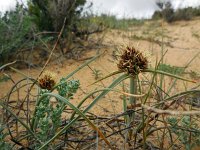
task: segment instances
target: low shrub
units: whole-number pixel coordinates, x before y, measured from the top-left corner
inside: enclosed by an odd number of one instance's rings
[[[180,20],[190,20],[194,17],[196,16],[200,16],[200,9],[199,7],[195,8],[191,7],[186,8],[182,8],[175,10],[172,8],[172,6],[170,2],[166,2],[168,3],[163,4],[162,11],[155,11],[154,16],[153,14],[152,19],[158,19],[163,18],[169,23]],[[160,5],[158,4],[157,4],[158,6]]]
[[[3,36],[0,37],[1,48],[0,49],[0,66],[8,61],[13,59],[13,56],[16,60],[18,54],[17,50],[22,49],[28,46],[29,46],[30,42],[26,42],[33,38],[33,32],[35,29],[33,24],[32,24],[30,16],[29,16],[25,10],[21,5],[17,4],[15,10],[7,11],[4,15],[0,17],[0,31]]]

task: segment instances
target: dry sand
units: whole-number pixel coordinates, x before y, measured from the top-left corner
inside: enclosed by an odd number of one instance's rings
[[[146,21],[144,25],[140,26],[136,26],[131,28],[127,31],[121,30],[110,30],[105,34],[103,42],[106,46],[102,48],[100,47],[86,52],[82,58],[90,57],[95,55],[98,51],[102,53],[105,51],[104,55],[89,65],[93,69],[100,70],[103,76],[117,70],[116,62],[113,58],[113,52],[120,48],[121,45],[126,45],[133,46],[142,51],[145,51],[149,53],[149,58],[151,61],[151,66],[154,66],[156,61],[161,58],[161,52],[162,46],[154,42],[149,41],[145,39],[151,38],[158,41],[162,41],[162,32],[163,34],[163,41],[168,44],[163,46],[163,52],[168,51],[167,52],[164,58],[164,63],[174,66],[184,67],[192,58],[200,52],[199,43],[200,45],[200,22],[199,18],[188,22],[182,21],[171,24],[164,23],[163,25],[161,21],[152,22],[154,21]],[[79,79],[81,84],[81,88],[72,101],[76,106],[84,96],[88,93],[96,89],[106,87],[112,82],[114,78],[112,77],[102,82],[100,82],[95,85],[88,86],[95,81],[91,68],[85,67],[73,76],[74,79]],[[105,115],[109,113],[115,114],[116,113],[122,112],[122,100],[120,99],[120,95],[112,92],[106,96],[91,111],[97,114]],[[65,77],[79,66],[86,61],[65,60],[63,61],[55,61],[49,64],[46,69],[57,73],[57,78]],[[199,74],[200,70],[199,64],[200,66],[200,54],[192,62],[189,66],[186,71],[188,72],[192,70]],[[14,84],[10,81],[0,84],[0,97],[4,96],[10,89]],[[22,69],[21,71],[28,76],[36,78],[42,69],[38,68],[36,69]],[[175,90],[171,94],[175,93],[182,90],[185,90],[185,84],[188,89],[195,86],[195,84],[191,84],[181,81]],[[24,77],[18,73],[15,73],[10,71],[6,71],[1,73],[5,73],[11,76],[15,83]],[[92,100],[92,97],[83,105],[85,106],[89,104]],[[170,78],[169,81],[166,82],[165,87],[167,90]],[[133,36],[143,37],[143,39],[137,39]],[[98,36],[102,35],[96,35],[90,38],[94,39]],[[20,95],[24,96],[24,91]],[[118,86],[119,90],[122,87]],[[24,89],[25,92],[28,89]]]

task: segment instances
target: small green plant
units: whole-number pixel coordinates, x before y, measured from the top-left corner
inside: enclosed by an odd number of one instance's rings
[[[198,124],[193,121],[191,121],[191,116],[185,116],[181,118],[183,119],[178,120],[178,119],[173,117],[169,118],[168,117],[168,122],[170,125],[170,129],[173,133],[177,135],[179,141],[185,146],[184,149],[189,150],[190,150],[196,146],[200,146],[200,129],[198,125]]]
[[[97,80],[103,75],[101,71],[102,70],[94,69],[92,73],[92,75],[93,75],[95,80]]]
[[[6,82],[11,79],[10,78],[10,77],[3,75],[1,76],[0,77],[0,83],[2,82]]]
[[[191,70],[189,73],[190,77],[196,80],[200,79],[200,74],[198,72]]]
[[[199,40],[200,38],[200,36],[198,32],[194,32],[193,31],[192,36]]]
[[[39,84],[41,88],[39,100],[36,105],[35,110],[34,116],[32,121],[32,125],[31,125],[34,131],[38,131],[37,135],[40,140],[40,141],[45,142],[52,138],[56,133],[59,127],[61,126],[62,120],[61,116],[64,110],[66,109],[67,105],[58,99],[56,99],[57,101],[56,105],[52,104],[49,96],[42,97],[45,94],[51,93],[56,83],[55,78],[53,73],[49,72],[45,72],[41,78],[39,80]],[[78,89],[80,84],[78,80],[72,80],[66,81],[66,79],[65,78],[61,78],[59,83],[58,84],[55,88],[60,96],[64,97],[65,98],[69,101],[71,100]],[[40,144],[39,147],[36,146],[36,148],[40,148]],[[47,147],[44,148],[47,149]]]

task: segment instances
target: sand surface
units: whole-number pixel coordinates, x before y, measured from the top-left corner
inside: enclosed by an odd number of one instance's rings
[[[196,55],[200,53],[200,19],[196,19],[186,22],[184,21],[176,22],[172,24],[162,23],[162,21],[146,21],[144,25],[132,27],[126,31],[122,30],[107,30],[102,43],[105,46],[100,46],[85,52],[81,59],[88,58],[96,55],[97,52],[104,53],[101,57],[84,68],[74,75],[73,78],[80,80],[81,87],[72,101],[76,106],[81,101],[86,94],[98,89],[108,86],[117,76],[105,80],[94,85],[89,85],[96,81],[92,70],[96,69],[100,71],[102,77],[117,70],[117,63],[113,56],[116,50],[121,48],[122,45],[134,46],[138,50],[147,52],[149,56],[148,56],[151,63],[150,66],[154,67],[156,60],[160,61],[162,49],[164,54],[167,51],[164,58],[164,63],[174,66],[184,67],[191,61],[194,56],[196,56],[187,69],[186,72],[195,71],[195,73],[200,74],[200,55]],[[96,114],[105,115],[122,112],[122,100],[119,93],[112,92],[101,99],[98,103],[91,111]],[[65,59],[63,60],[57,60],[50,63],[46,69],[56,73],[58,81],[62,77],[66,76],[86,61],[87,60],[80,61]],[[176,83],[178,84],[171,94],[194,87],[199,84],[192,84],[180,81]],[[0,83],[0,95],[1,97],[5,96],[14,84],[10,81],[6,82]],[[30,77],[35,78],[39,75],[41,68],[31,69],[21,69],[20,71]],[[5,73],[11,76],[14,82],[16,82],[23,78],[24,78],[21,74],[10,71],[2,71],[1,74]],[[23,91],[19,93],[20,97],[25,97],[28,86],[20,90]],[[172,79],[166,77],[165,89],[167,90]],[[103,35],[100,34],[89,37],[97,41]],[[95,94],[93,98],[91,97],[83,106],[87,106],[97,94]],[[158,41],[162,42],[163,39],[164,45],[158,43]],[[144,74],[149,78],[152,77],[148,74]],[[122,87],[118,85],[117,89],[122,89]],[[16,95],[12,95],[13,99],[15,99]],[[199,82],[199,78],[194,79]],[[144,78],[142,74],[140,78]],[[191,78],[187,74],[186,77]],[[148,39],[153,39],[152,41]],[[139,37],[141,38],[134,38]]]

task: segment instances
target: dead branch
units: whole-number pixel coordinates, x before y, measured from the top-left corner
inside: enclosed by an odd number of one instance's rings
[[[200,111],[179,111],[167,110],[163,110],[152,107],[146,105],[142,105],[142,109],[143,108],[151,112],[153,112],[159,114],[174,115],[196,115],[200,114]]]

